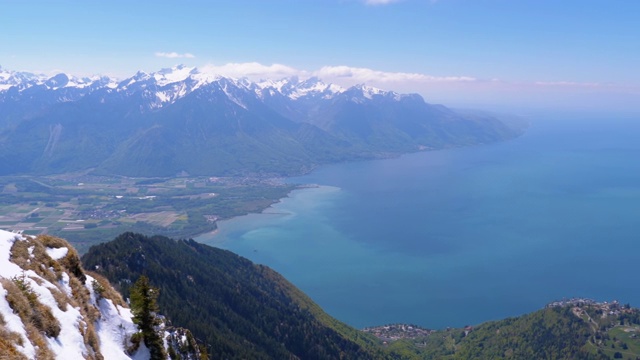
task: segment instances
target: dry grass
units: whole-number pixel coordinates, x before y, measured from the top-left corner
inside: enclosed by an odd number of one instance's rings
[[[39,275],[42,279],[32,278],[39,284],[44,283],[43,279],[58,287],[58,289],[49,288],[60,310],[66,311],[69,306],[79,309],[84,321],[79,324],[79,329],[89,352],[84,358],[94,360],[105,360],[100,353],[100,342],[95,329],[95,324],[101,316],[99,310],[90,303],[90,293],[85,285],[86,275],[81,265],[80,258],[76,250],[65,240],[46,235],[42,235],[37,237],[15,242],[11,250],[11,261],[26,270],[32,270]],[[56,358],[48,346],[44,335],[54,338],[58,336],[60,329],[60,324],[49,308],[43,305],[29,286],[24,277],[10,280],[6,279],[0,280],[7,292],[7,300],[12,309],[21,319],[25,326],[29,339],[38,348],[36,358],[46,360]],[[91,274],[96,280],[95,288],[99,289],[100,296],[111,300],[117,305],[126,306],[125,302],[120,295],[105,278],[97,274]],[[10,341],[21,341],[20,336],[15,334],[18,338],[10,340],[9,345],[3,344],[11,336],[4,336],[0,331],[0,360],[4,360],[3,354],[14,354],[15,348]],[[66,256],[58,260],[51,259],[46,252],[47,248],[60,248],[65,247],[69,249]],[[68,272],[71,297],[64,291],[60,282],[64,272]],[[15,356],[7,359],[21,359],[25,357]]]
[[[72,276],[69,281],[73,296],[73,301],[78,304],[81,314],[85,320],[86,326],[84,330],[80,328],[82,333],[85,345],[92,349],[97,357],[101,357],[100,352],[100,343],[95,330],[95,322],[99,320],[101,314],[97,308],[90,303],[90,292],[78,278]]]
[[[87,347],[93,349],[94,353],[94,359],[103,359],[103,357],[100,353],[100,342],[95,330],[93,323],[87,323],[87,331],[83,335],[84,340]]]
[[[69,299],[66,294],[61,291],[57,289],[48,288],[54,298],[58,307],[61,311],[67,311],[67,306],[69,303]]]
[[[10,260],[25,270],[32,270],[43,278],[52,283],[56,283],[61,277],[62,268],[58,262],[52,259],[47,255],[45,246],[36,239],[28,238],[21,241],[15,241],[11,249],[11,255]],[[32,254],[29,254],[29,248],[33,247]]]
[[[7,292],[6,299],[13,311],[15,313],[19,316],[23,323],[27,322],[30,318],[30,311],[31,311],[28,299],[18,287],[15,283],[7,279],[0,279],[0,281],[3,287]]]
[[[86,277],[82,268],[80,259],[79,255],[75,249],[66,241],[62,239],[55,237],[47,235],[41,235],[36,238],[42,243],[43,247],[56,248],[66,247],[68,250],[66,256],[59,260],[60,264],[74,275],[84,284]]]
[[[49,337],[56,338],[59,334],[61,330],[61,326],[58,320],[53,315],[50,308],[42,304],[39,300],[38,296],[31,289],[28,282],[23,278],[16,278],[12,280],[2,279],[2,284],[7,292],[6,299],[14,312],[18,314],[24,324],[31,323],[40,331],[44,332]]]
[[[87,270],[87,274],[94,278],[98,282],[99,286],[102,290],[101,291],[101,297],[112,300],[114,304],[124,307],[129,307],[123,299],[120,293],[115,290],[107,279],[101,275]]]
[[[1,313],[0,316],[0,360],[9,359],[15,359],[17,360],[28,359],[23,355],[16,349],[15,345],[23,346],[23,338],[18,333],[12,332],[5,328],[6,322]]]
[[[104,357],[100,353],[100,348],[99,339],[95,331],[93,323],[89,322],[80,322],[79,325],[79,331],[83,337],[84,341],[86,347],[89,352],[85,355],[84,359],[97,360],[104,360]]]
[[[54,318],[49,309],[37,301],[37,297],[32,293],[23,290],[13,281],[6,279],[0,279],[3,287],[7,292],[6,299],[12,309],[21,319],[31,343],[37,347],[36,358],[47,360],[55,358],[42,334],[43,333],[59,333],[60,329],[60,323]],[[31,303],[35,297],[35,303],[33,306]],[[22,341],[18,335],[17,341]],[[3,340],[8,338],[2,336]],[[15,358],[20,360],[20,357]]]
[[[9,333],[4,329],[0,329],[0,360],[28,360],[28,358],[18,351],[14,345],[15,343],[15,338],[7,335],[12,334],[16,333]],[[18,337],[21,341],[21,338],[18,334]]]
[[[75,300],[80,304],[79,308],[82,315],[85,320],[86,326],[83,335],[84,342],[86,346],[94,351],[92,358],[95,359],[102,359],[102,355],[100,353],[100,342],[95,329],[95,324],[100,318],[101,314],[97,308],[90,303],[90,292],[79,279],[72,277],[70,280],[70,284]]]
[[[55,355],[52,351],[48,346],[47,342],[38,330],[33,324],[29,323],[25,323],[25,329],[27,332],[28,336],[32,343],[36,348],[36,359],[41,360],[55,360]]]
[[[69,248],[71,247],[67,241],[63,239],[56,237],[48,235],[40,235],[35,239],[38,239],[45,247],[54,248],[68,247]]]
[[[98,320],[100,316],[100,312],[96,307],[91,304],[90,299],[90,292],[77,278],[71,277],[70,280],[70,286],[72,290],[73,297],[75,301],[79,306],[83,314],[89,321],[94,322]]]

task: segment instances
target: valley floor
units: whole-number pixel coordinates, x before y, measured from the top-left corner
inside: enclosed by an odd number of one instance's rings
[[[296,187],[284,184],[276,178],[224,178],[216,177],[143,179],[139,178],[94,176],[76,173],[38,177],[32,176],[0,177],[0,228],[29,235],[50,234],[66,238],[76,246],[80,252],[85,252],[91,245],[110,240],[127,230],[152,234],[161,234],[178,238],[187,238],[215,230],[217,221],[252,212],[259,212],[285,196]]]

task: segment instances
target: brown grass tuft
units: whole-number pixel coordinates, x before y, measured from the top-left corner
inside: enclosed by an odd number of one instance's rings
[[[91,304],[90,299],[90,293],[88,289],[75,277],[70,277],[70,285],[74,299],[78,303],[82,313],[88,321],[94,322],[100,317],[100,313],[98,309]]]
[[[55,248],[59,248],[64,247],[68,248],[68,252],[66,256],[59,260],[60,264],[74,275],[84,284],[86,277],[82,268],[80,259],[79,255],[75,249],[66,241],[62,239],[55,237],[47,235],[41,235],[36,238],[43,244],[44,247]]]
[[[24,342],[22,336],[15,332],[12,332],[5,328],[6,322],[1,313],[0,315],[0,360],[7,359],[27,359],[16,349],[15,345],[23,346]]]
[[[93,358],[97,359],[101,359],[99,338],[98,337],[95,328],[95,322],[99,320],[101,314],[97,308],[90,303],[90,292],[81,282],[77,277],[70,277],[70,284],[75,302],[79,303],[80,312],[85,320],[86,326],[82,332],[84,343],[90,348],[94,350]]]
[[[10,332],[5,329],[0,328],[0,360],[27,360],[29,359],[16,349],[15,345],[18,341],[22,342],[22,337],[16,333]]]
[[[39,301],[38,296],[31,289],[28,281],[23,278],[17,277],[10,281],[6,279],[2,279],[2,284],[7,292],[6,299],[13,310],[21,319],[24,324],[31,323],[40,331],[45,333],[49,337],[56,338],[59,334],[61,330],[60,323],[53,315],[50,309]]]
[[[103,357],[100,353],[100,342],[95,330],[94,323],[89,321],[86,325],[86,330],[83,334],[85,344],[88,348],[93,349],[94,354],[93,355],[93,359],[103,359]]]
[[[55,360],[55,355],[49,347],[45,339],[34,325],[30,323],[25,323],[25,329],[31,342],[36,348],[36,359],[41,360]]]
[[[65,293],[63,291],[56,289],[49,288],[49,290],[56,301],[56,303],[58,307],[61,311],[67,311],[67,306],[69,303],[69,299]]]
[[[103,276],[95,272],[87,271],[87,274],[92,277],[97,281],[99,286],[101,289],[101,297],[112,300],[114,304],[119,305],[123,307],[129,307],[123,299],[120,293],[116,291],[107,279]]]
[[[29,302],[27,298],[13,281],[4,278],[0,280],[3,287],[7,292],[6,299],[13,311],[19,316],[23,323],[29,322],[30,318],[30,307]]]
[[[10,260],[25,270],[32,270],[43,278],[52,283],[56,283],[61,277],[61,272],[62,268],[58,262],[50,258],[46,253],[46,248],[41,242],[36,239],[31,238],[27,238],[24,240],[14,242],[14,243],[11,249],[11,256]],[[29,253],[29,247],[34,247],[31,256]]]
[[[51,248],[71,247],[71,245],[65,240],[60,238],[44,234],[46,235],[39,235],[35,238],[38,240],[42,243],[43,246]]]
[[[19,316],[23,323],[28,337],[33,345],[37,347],[36,359],[52,360],[55,358],[42,334],[42,330],[38,328],[32,318],[33,314],[37,309],[32,309],[29,299],[30,295],[26,294],[15,282],[7,279],[0,279],[0,282],[7,293],[6,299],[14,312]],[[4,339],[12,339],[4,336],[1,337]],[[16,339],[17,344],[22,339]],[[20,360],[20,357],[15,358]]]

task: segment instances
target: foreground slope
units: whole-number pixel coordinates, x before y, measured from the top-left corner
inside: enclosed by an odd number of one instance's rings
[[[237,359],[367,359],[381,357],[374,339],[331,318],[323,312],[307,297],[278,274],[265,266],[257,265],[228,251],[218,249],[189,240],[176,241],[161,236],[147,237],[139,234],[125,233],[112,241],[92,247],[83,257],[84,265],[109,278],[126,296],[132,280],[144,274],[161,290],[157,303],[174,325],[188,327],[198,339],[206,343],[210,355],[214,358]]]
[[[144,344],[136,340],[137,327],[134,323],[131,310],[106,280],[98,276],[91,276],[82,269],[77,252],[64,240],[48,236],[26,237],[0,230],[0,309],[0,359],[147,359],[151,356]],[[167,331],[168,343],[178,348],[187,345],[172,332]],[[184,359],[195,359],[199,356],[197,351],[182,353]],[[181,329],[179,334],[186,335]]]

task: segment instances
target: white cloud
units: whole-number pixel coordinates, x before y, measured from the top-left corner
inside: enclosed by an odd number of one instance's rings
[[[370,69],[345,66],[324,66],[313,74],[321,78],[325,77],[334,78],[351,79],[360,82],[381,82],[385,83],[394,82],[416,82],[420,83],[445,82],[470,82],[477,81],[476,78],[465,76],[434,76],[418,73],[392,72],[387,72]]]
[[[256,62],[212,64],[197,67],[199,72],[206,76],[224,76],[236,78],[247,78],[254,81],[270,79],[275,80],[295,76],[304,79],[315,76],[327,83],[335,84],[346,88],[358,84],[364,84],[401,93],[417,93],[423,96],[427,102],[463,107],[515,109],[519,111],[525,108],[583,108],[592,104],[595,108],[605,103],[605,98],[620,104],[620,108],[635,109],[640,90],[637,86],[633,87],[606,83],[565,81],[561,80],[541,81],[513,81],[497,78],[482,78],[462,75],[440,76],[414,72],[393,72],[341,65],[337,66],[324,66],[318,69],[305,70],[278,63],[267,65]]]
[[[254,79],[265,78],[281,78],[295,76],[307,76],[306,72],[285,65],[279,64],[265,65],[255,62],[251,62],[247,63],[229,63],[222,65],[207,64],[199,69],[205,73],[211,73],[238,78],[246,77]]]
[[[194,55],[190,53],[186,53],[182,54],[175,52],[156,52],[155,55],[157,57],[172,58],[195,58],[195,56]]]
[[[366,5],[370,5],[374,6],[381,5],[386,5],[403,1],[404,0],[363,0]],[[432,4],[437,2],[440,0],[429,0]]]
[[[348,86],[363,83],[391,86],[399,85],[445,83],[460,83],[479,82],[477,78],[466,76],[435,76],[418,73],[396,72],[387,72],[364,68],[344,66],[326,66],[314,71],[302,70],[282,64],[265,65],[257,62],[250,62],[246,63],[229,63],[221,65],[209,64],[198,68],[202,73],[215,74],[237,78],[264,79],[278,79],[295,76],[306,78],[314,76],[326,81]]]
[[[534,83],[536,85],[541,86],[545,86],[568,87],[573,87],[590,88],[599,87],[603,84],[592,82],[582,82],[560,81],[539,81]]]
[[[387,5],[393,3],[395,3],[400,1],[402,0],[364,0],[365,4],[370,5]]]

